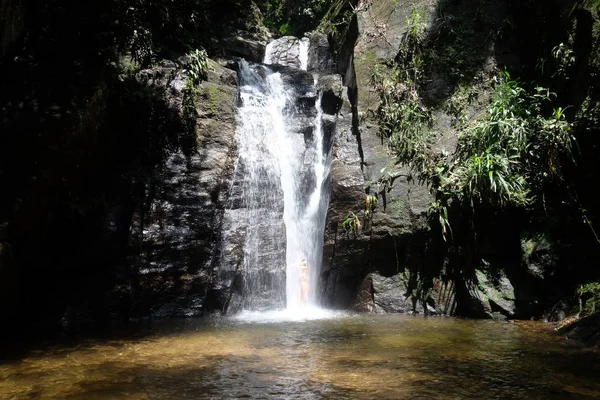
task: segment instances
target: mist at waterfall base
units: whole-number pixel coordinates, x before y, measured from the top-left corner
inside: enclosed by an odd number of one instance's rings
[[[308,55],[308,40],[300,40],[298,44],[298,67],[277,68],[277,58],[272,52],[272,46],[267,47],[264,64],[251,65],[242,59],[239,64],[239,99],[238,116],[239,152],[236,175],[241,184],[244,202],[243,222],[246,232],[243,252],[244,296],[242,311],[235,318],[250,321],[302,320],[328,318],[338,314],[318,307],[318,280],[321,264],[325,221],[329,199],[329,173],[331,161],[330,140],[325,141],[322,124],[321,96],[311,75],[297,70],[306,70]],[[308,298],[303,302],[301,285],[302,261],[308,265]]]

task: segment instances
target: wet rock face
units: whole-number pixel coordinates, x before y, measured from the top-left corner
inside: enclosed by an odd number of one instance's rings
[[[236,130],[235,109],[236,93],[234,72],[222,68],[211,62],[208,81],[203,83],[190,94],[184,94],[187,76],[174,66],[158,67],[140,73],[138,78],[150,87],[163,91],[166,103],[175,115],[182,115],[186,103],[194,105],[196,115],[194,143],[167,151],[165,159],[161,166],[154,171],[148,183],[144,185],[139,207],[133,212],[130,245],[132,256],[128,259],[135,277],[129,290],[138,304],[139,312],[160,317],[199,315],[211,309],[220,309],[227,295],[211,289],[214,261],[218,248],[220,227],[227,198],[237,150],[235,136]],[[129,294],[122,294],[126,299]]]
[[[415,181],[413,172],[395,160],[385,140],[380,136],[377,112],[380,102],[380,93],[372,87],[372,74],[375,67],[387,69],[397,55],[399,46],[409,27],[411,8],[400,2],[384,0],[363,3],[350,26],[344,43],[337,47],[337,70],[344,74],[344,84],[348,89],[338,114],[345,117],[334,139],[334,159],[332,167],[332,199],[329,209],[323,264],[324,304],[340,308],[355,307],[360,304],[366,277],[370,276],[374,287],[380,286],[379,298],[375,295],[372,310],[404,313],[408,310],[447,314],[456,313],[487,318],[500,315],[509,318],[527,314],[535,303],[535,298],[525,298],[526,284],[517,287],[515,282],[521,278],[512,275],[490,276],[485,268],[480,270],[470,280],[444,275],[444,244],[435,229],[431,228],[426,215],[433,198],[427,185]],[[457,142],[458,132],[451,122],[453,118],[441,107],[434,110],[432,133],[436,134],[432,152],[441,154],[454,152]],[[422,101],[437,97],[446,98],[453,88],[440,77],[435,77],[425,85]],[[414,5],[426,25],[435,21],[437,2],[430,0],[418,0]],[[350,218],[360,223],[360,229],[347,229]],[[327,40],[314,38],[316,42],[324,44]],[[397,301],[398,291],[404,292]],[[379,275],[368,275],[375,270]]]

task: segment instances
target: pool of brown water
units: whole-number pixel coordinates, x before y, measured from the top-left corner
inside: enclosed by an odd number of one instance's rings
[[[21,360],[0,362],[0,399],[233,399],[237,398],[268,399],[573,399],[600,398],[600,353],[571,344],[541,323],[529,322],[516,323],[393,315],[337,315],[323,319],[300,321],[284,321],[257,319],[252,322],[229,319],[172,321],[155,328],[150,334],[134,339],[96,340],[69,346],[47,347],[43,350],[32,351]]]

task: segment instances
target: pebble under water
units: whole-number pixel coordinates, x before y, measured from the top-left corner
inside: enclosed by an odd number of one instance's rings
[[[22,359],[0,363],[0,399],[232,399],[236,398],[273,399],[573,399],[600,398],[600,353],[577,346],[556,335],[548,326],[537,322],[513,323],[397,315],[352,315],[327,312],[311,317],[253,313],[235,318],[170,321],[132,339],[111,339],[88,341],[76,345],[48,347],[30,352]]]

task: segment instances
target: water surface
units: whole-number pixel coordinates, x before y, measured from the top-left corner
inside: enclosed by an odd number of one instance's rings
[[[430,318],[396,315],[351,315],[324,313],[314,318],[298,316],[285,319],[276,313],[263,315],[255,313],[236,318],[208,320],[170,321],[142,338],[92,341],[72,346],[58,346],[32,352],[22,360],[0,363],[0,399],[220,399],[246,398],[267,399],[575,399],[600,398],[600,353],[574,345],[556,335],[544,324],[532,322],[512,323],[444,318]]]

